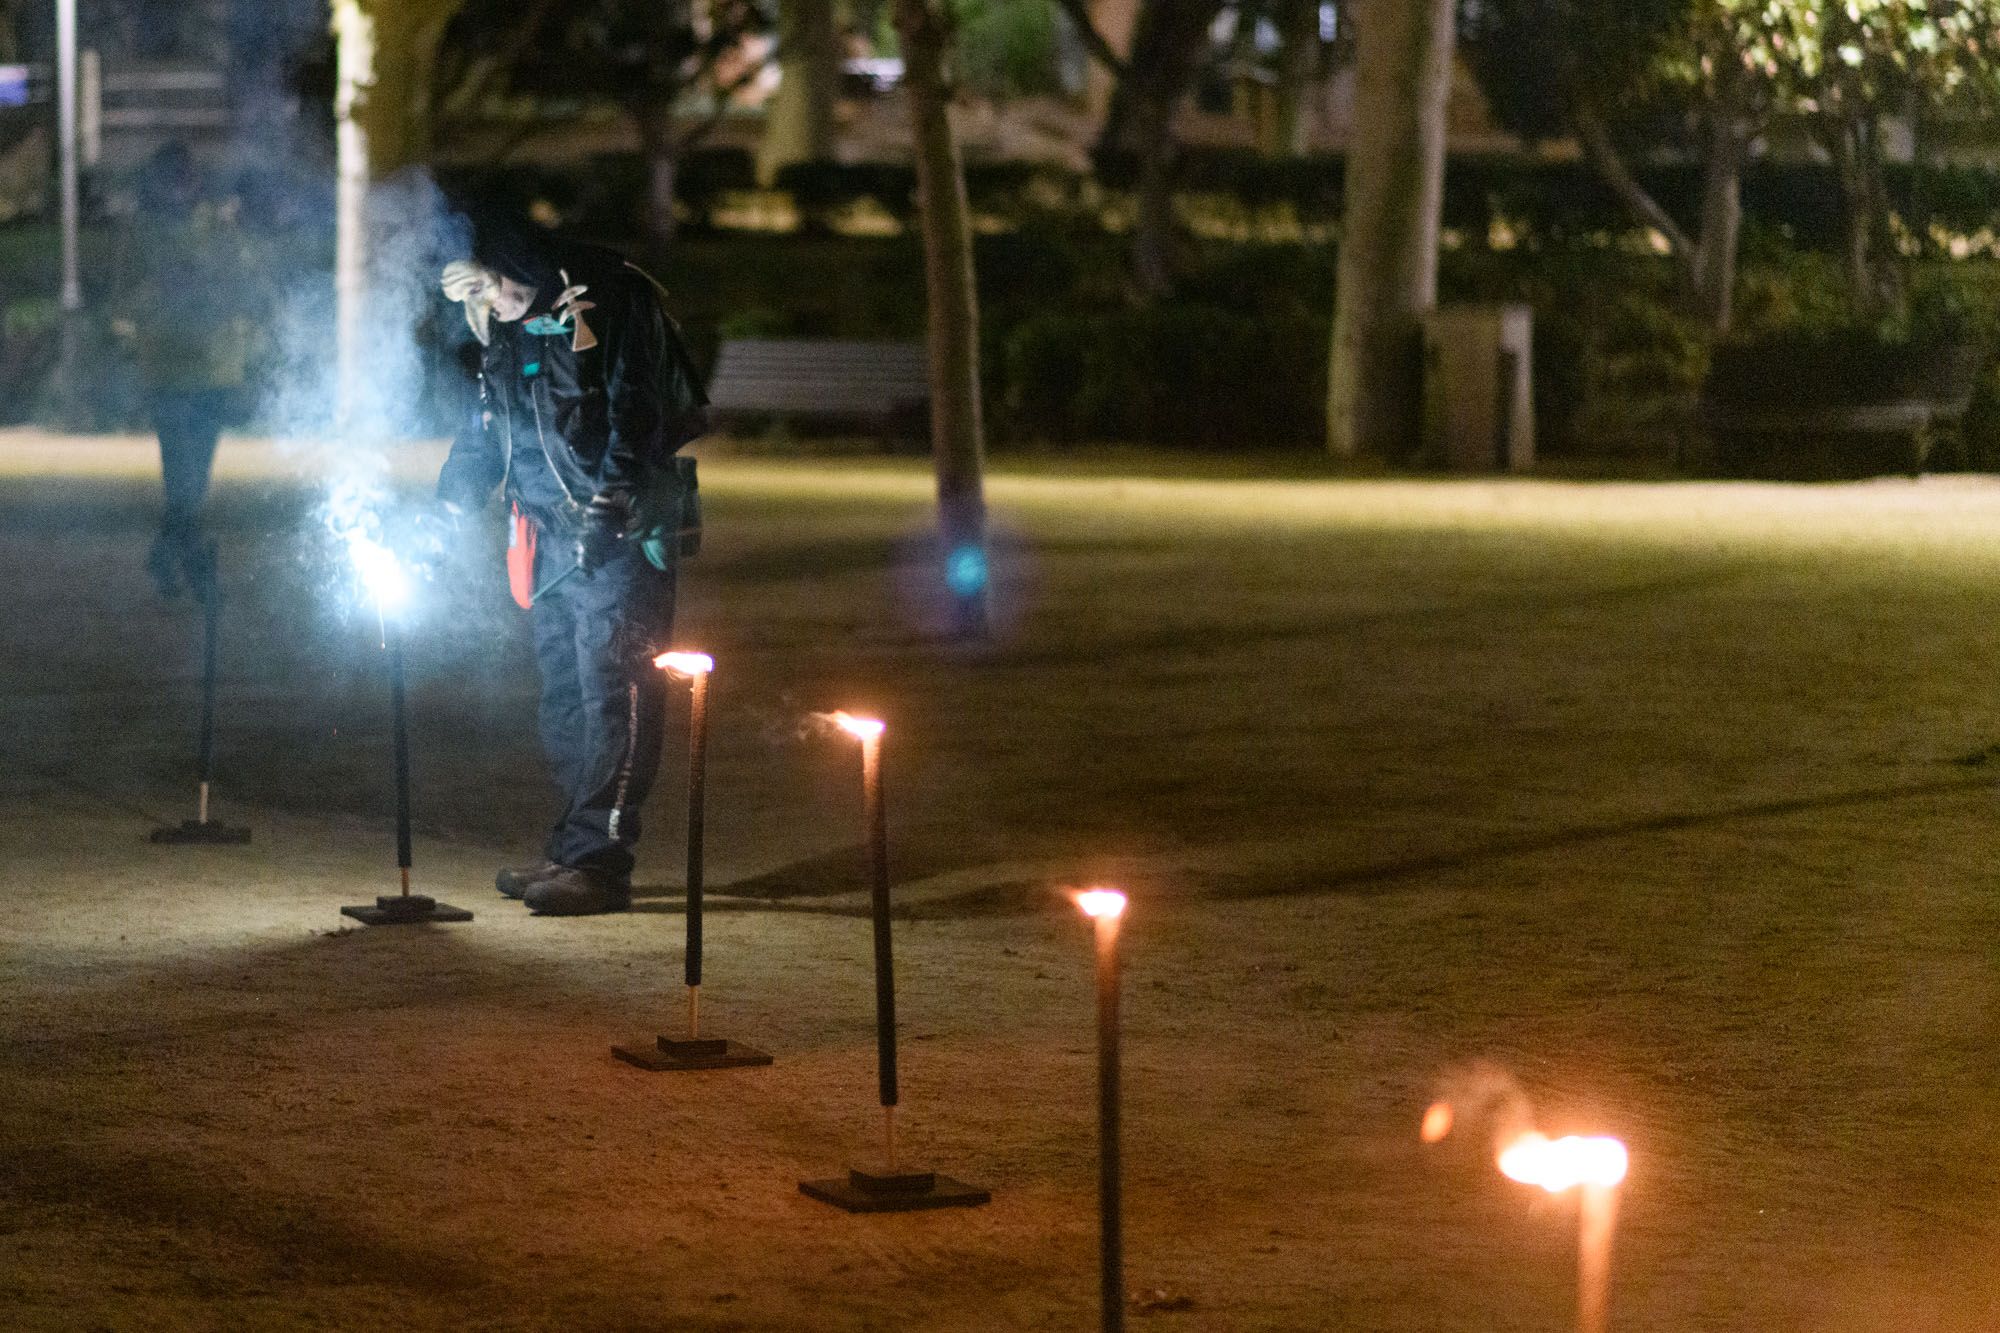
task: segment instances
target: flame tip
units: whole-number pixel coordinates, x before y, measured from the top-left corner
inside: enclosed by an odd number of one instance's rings
[[[1075,893],[1074,900],[1084,914],[1095,919],[1116,919],[1122,915],[1129,901],[1127,895],[1121,890],[1105,887],[1095,887]]]
[[[886,723],[879,719],[857,716],[842,710],[838,710],[829,715],[834,723],[849,734],[863,740],[873,739],[881,736],[886,730]]]
[[[714,660],[710,654],[684,651],[670,651],[659,654],[653,661],[656,667],[685,676],[705,675],[714,672]]]
[[[1619,1139],[1602,1136],[1568,1136],[1555,1140],[1533,1131],[1514,1139],[1499,1153],[1497,1165],[1504,1175],[1523,1184],[1537,1185],[1553,1195],[1583,1184],[1607,1188],[1620,1184],[1628,1171],[1629,1157],[1626,1147]]]

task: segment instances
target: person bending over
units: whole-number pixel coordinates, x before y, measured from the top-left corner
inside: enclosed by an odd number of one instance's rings
[[[509,565],[515,600],[530,608],[541,683],[538,729],[564,803],[539,865],[500,870],[495,887],[539,914],[572,915],[627,910],[641,808],[660,762],[666,683],[651,660],[667,646],[673,620],[681,468],[674,453],[707,428],[706,404],[676,329],[661,307],[658,284],[614,253],[509,223],[476,226],[471,257],[448,264],[441,280],[480,342],[478,410],[459,432],[439,478],[438,495],[450,510],[477,510],[500,488],[513,509]]]

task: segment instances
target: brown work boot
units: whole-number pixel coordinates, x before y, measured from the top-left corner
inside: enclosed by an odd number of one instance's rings
[[[563,867],[553,862],[545,861],[537,865],[505,868],[498,872],[495,879],[496,890],[503,896],[512,899],[521,899],[530,886],[562,871]]]
[[[523,895],[524,903],[537,915],[583,915],[627,911],[631,905],[630,882],[587,868],[565,867],[552,875],[529,884]]]

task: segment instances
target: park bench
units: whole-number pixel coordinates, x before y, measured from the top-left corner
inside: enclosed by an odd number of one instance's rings
[[[722,424],[778,420],[809,423],[821,427],[860,427],[894,438],[924,438],[930,394],[927,351],[922,343],[801,339],[741,338],[722,342],[708,388],[712,414]]]
[[[1835,479],[1893,473],[1919,474],[1933,461],[1941,443],[1956,440],[1973,399],[1977,376],[1984,362],[1980,349],[1948,347],[1915,358],[1907,375],[1884,377],[1892,391],[1877,394],[1874,401],[1838,401],[1843,385],[1826,384],[1824,400],[1810,403],[1774,384],[1769,395],[1744,392],[1740,373],[1733,392],[1717,393],[1713,374],[1697,407],[1698,422],[1716,445],[1724,470],[1737,475],[1794,480]]]

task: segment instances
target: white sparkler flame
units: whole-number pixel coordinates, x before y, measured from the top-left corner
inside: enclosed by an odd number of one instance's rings
[[[350,558],[357,573],[381,612],[392,613],[401,610],[410,599],[411,587],[407,574],[393,552],[358,528],[345,532]]]

